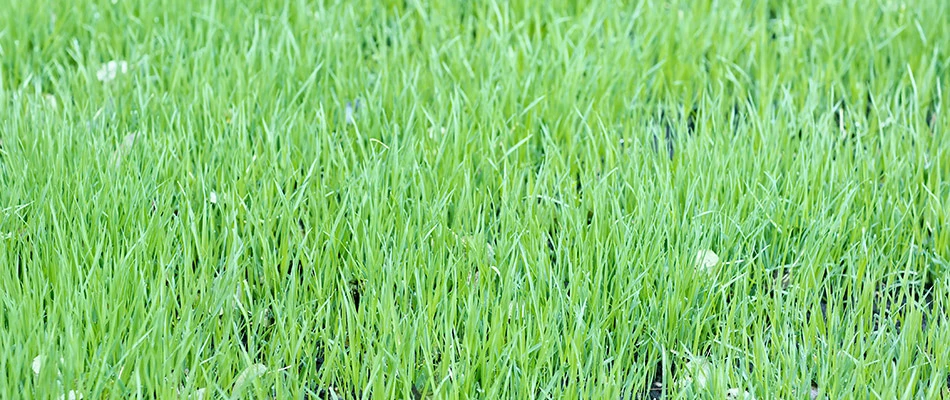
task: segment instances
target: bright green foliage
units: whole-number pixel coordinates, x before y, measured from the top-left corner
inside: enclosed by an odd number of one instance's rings
[[[936,398],[948,395],[950,276],[950,86],[950,3],[944,0],[662,1],[360,1],[0,0],[0,398],[55,398],[73,391],[87,399],[174,398],[293,398],[642,399],[658,379],[670,398],[809,398]]]

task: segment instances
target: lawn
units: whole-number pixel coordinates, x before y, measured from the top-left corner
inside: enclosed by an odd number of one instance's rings
[[[422,399],[906,399],[950,397],[950,100],[950,3],[944,0],[660,1],[244,0],[0,0],[0,398],[75,399],[181,398]]]

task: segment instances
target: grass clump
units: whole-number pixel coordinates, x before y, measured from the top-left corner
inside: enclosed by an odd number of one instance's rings
[[[950,5],[942,1],[640,1],[331,2],[294,0],[233,2],[40,0],[6,3],[0,15],[0,354],[0,398],[173,398],[937,398],[948,395],[948,304],[950,127],[944,95],[950,75]]]

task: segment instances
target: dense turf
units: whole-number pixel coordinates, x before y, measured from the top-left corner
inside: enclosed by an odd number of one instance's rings
[[[0,355],[0,398],[49,398],[81,394],[87,399],[144,397],[359,398],[696,398],[932,398],[948,395],[950,247],[950,124],[946,96],[950,79],[950,4],[943,0],[673,1],[345,1],[144,1],[0,0]]]

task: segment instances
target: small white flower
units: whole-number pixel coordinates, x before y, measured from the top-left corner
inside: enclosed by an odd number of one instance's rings
[[[747,391],[742,391],[738,388],[732,388],[726,391],[726,398],[729,400],[755,400],[755,396]]]
[[[699,357],[692,357],[685,366],[686,374],[682,381],[680,381],[680,386],[685,387],[695,384],[697,389],[704,390],[711,375],[711,366],[709,362]]]
[[[58,103],[55,97],[51,94],[44,94],[43,96],[45,100],[51,109],[54,111],[58,110]]]
[[[120,73],[123,74],[127,73],[128,69],[128,63],[125,61],[115,61],[113,60],[103,65],[97,72],[97,79],[102,82],[109,82],[115,79]]]
[[[59,400],[79,400],[83,399],[83,395],[79,392],[70,390],[67,394],[59,396]]]
[[[138,135],[138,132],[132,132],[124,137],[121,146],[126,151],[132,147]]]
[[[217,196],[215,192],[213,190],[211,193],[210,191],[209,201],[213,204],[217,204]]]
[[[34,374],[39,375],[42,368],[42,365],[46,358],[42,355],[37,355],[32,361],[31,366],[32,371],[33,370]],[[64,358],[59,358],[60,363],[65,363]]]
[[[354,114],[354,110],[351,104],[348,102],[345,107],[345,122],[350,125],[355,124]]]
[[[361,107],[361,103],[360,99],[357,99],[351,103],[352,102],[347,102],[345,106],[345,120],[346,124],[355,126],[356,122],[355,118],[357,113],[359,113]]]
[[[705,270],[709,270],[714,267],[719,263],[719,259],[718,255],[714,252],[710,250],[700,250],[697,254],[696,259],[696,263],[698,268]]]
[[[32,361],[32,362],[31,366],[34,373],[37,377],[40,373],[43,358],[42,355],[37,355]]]

